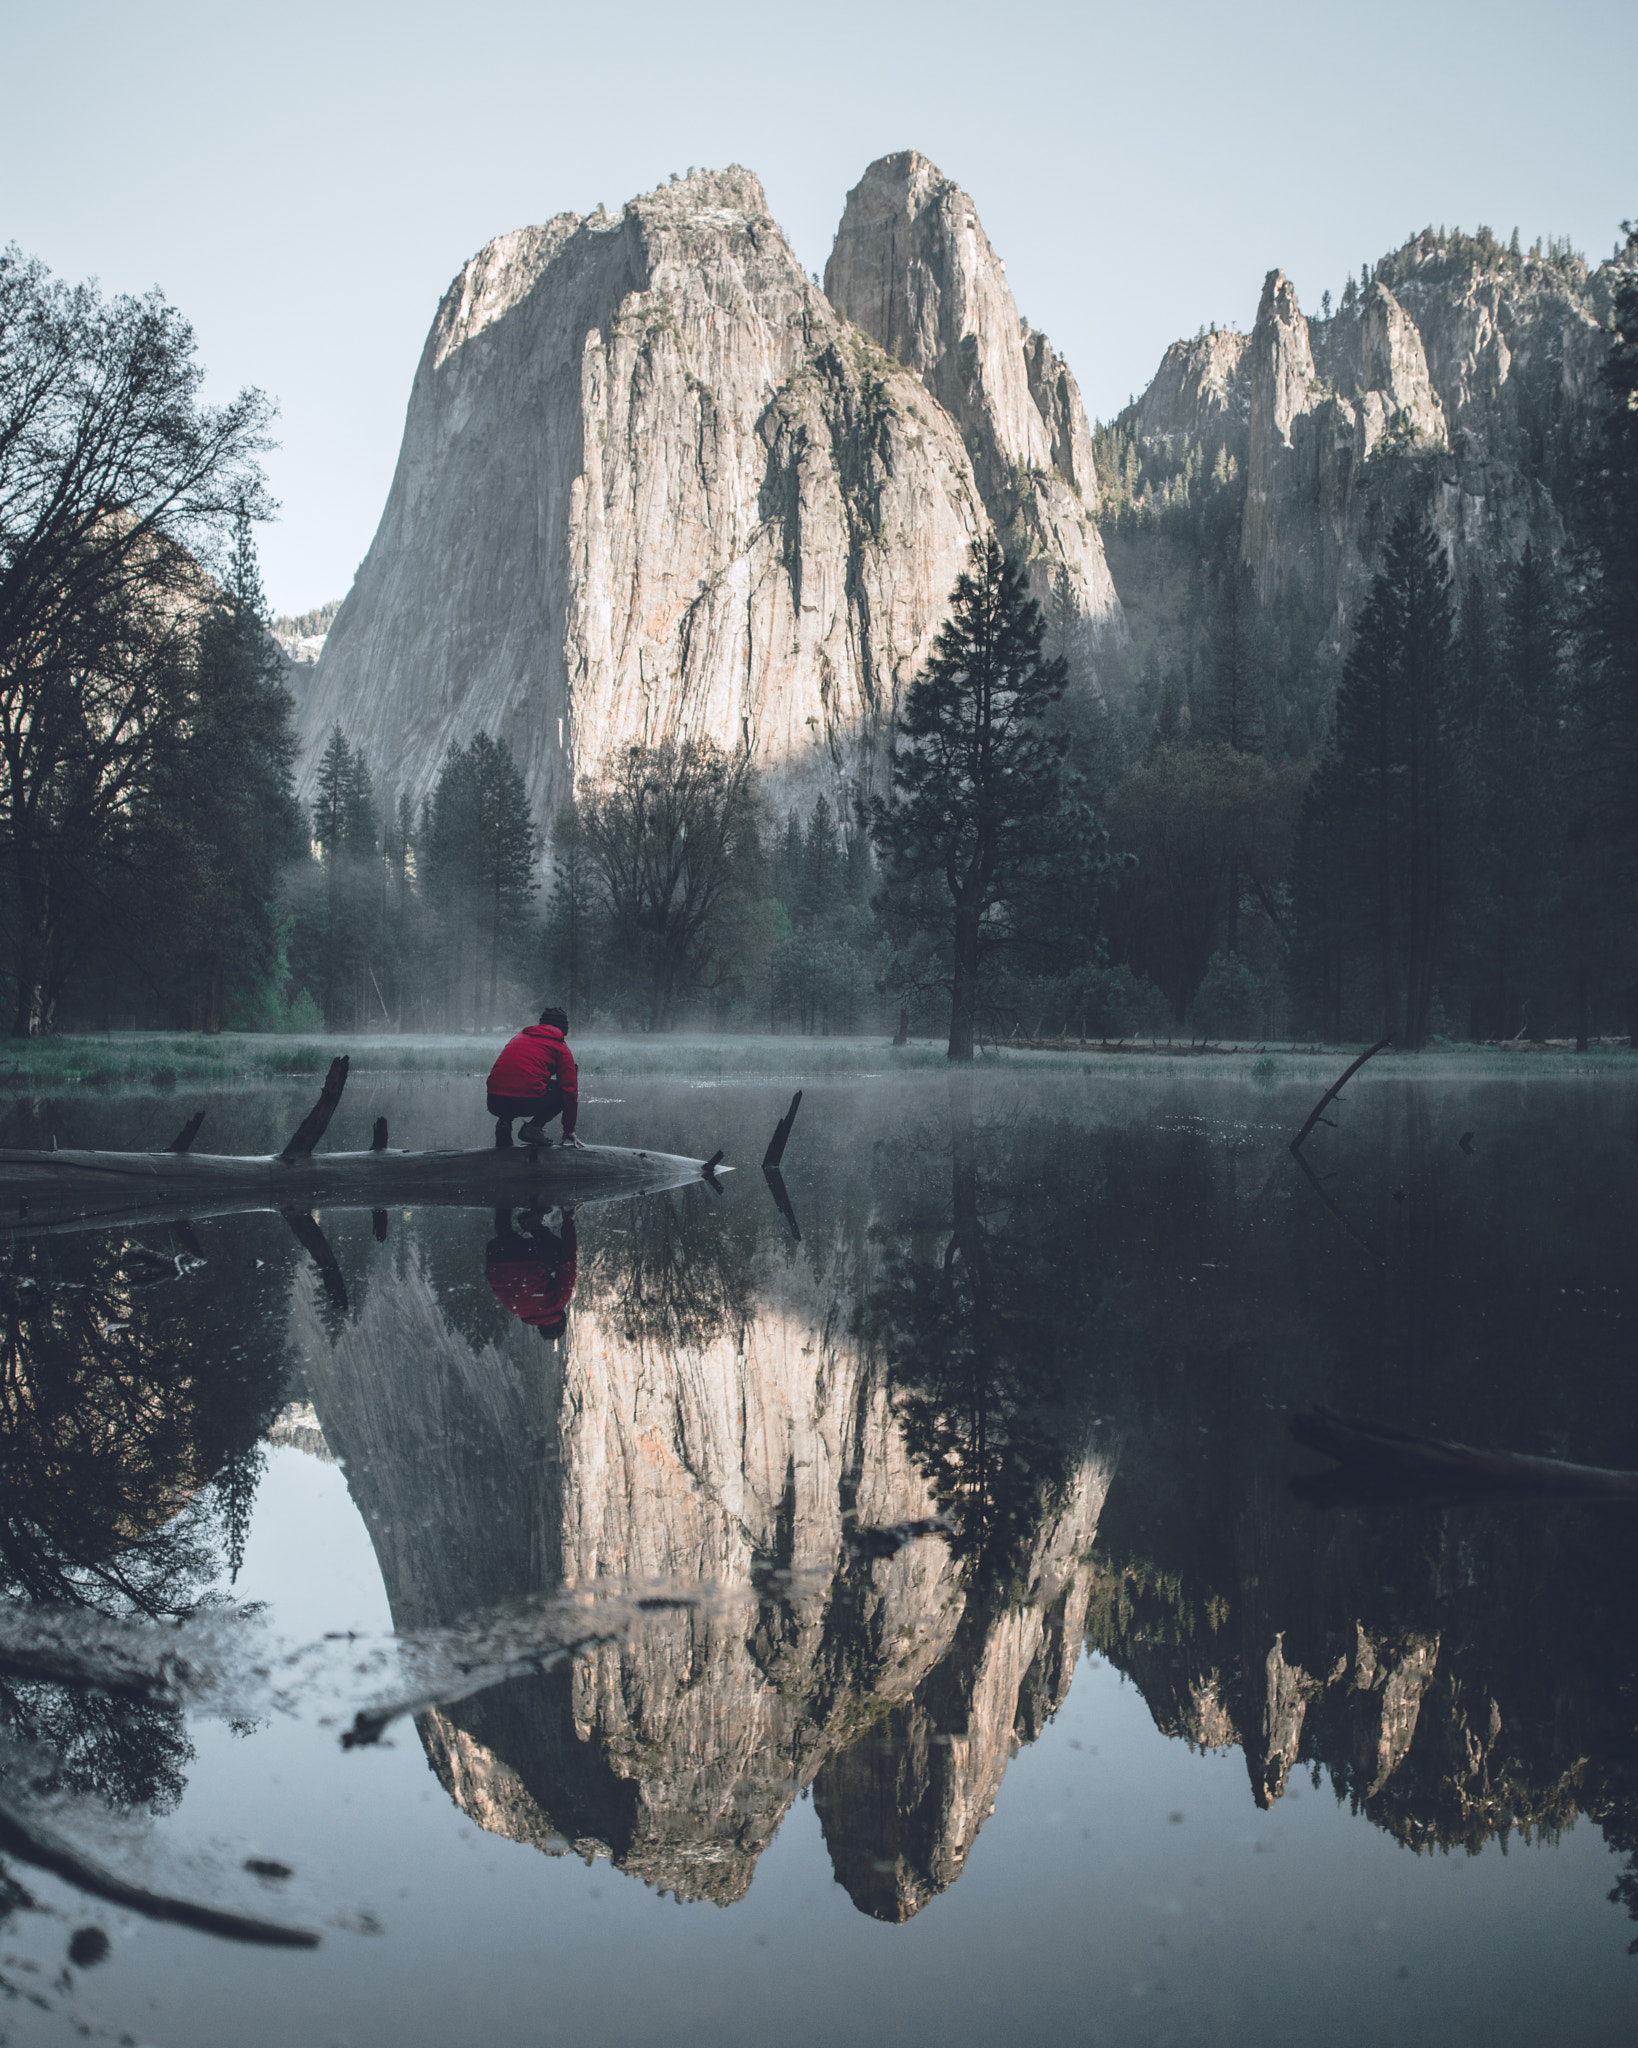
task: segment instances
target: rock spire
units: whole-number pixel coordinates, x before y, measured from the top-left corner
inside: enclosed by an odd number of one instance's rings
[[[850,192],[824,276],[830,303],[915,374],[960,430],[988,517],[1030,563],[1035,594],[1046,606],[1065,577],[1089,667],[1106,637],[1124,639],[1124,623],[1096,526],[1097,491],[1090,432],[1075,378],[1046,338],[1021,320],[1002,262],[987,239],[971,197],[914,150],[880,158]]]

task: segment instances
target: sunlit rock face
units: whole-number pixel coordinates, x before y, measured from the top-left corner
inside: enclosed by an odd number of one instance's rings
[[[871,783],[899,695],[924,658],[983,512],[959,432],[913,376],[886,363],[864,333],[840,319],[797,261],[750,172],[706,172],[635,199],[619,215],[564,216],[492,241],[463,268],[440,304],[411,392],[400,459],[382,521],[300,705],[304,795],[334,724],[362,746],[386,801],[428,792],[449,747],[483,729],[510,742],[541,824],[613,747],[667,733],[706,734],[729,749],[749,748],[780,798]]]
[[[1343,329],[1327,337],[1331,382],[1316,370],[1309,328],[1290,280],[1278,269],[1266,278],[1257,321],[1243,360],[1250,389],[1247,490],[1241,556],[1252,567],[1259,597],[1268,605],[1297,587],[1340,620],[1365,568],[1361,542],[1367,509],[1355,499],[1367,466],[1387,437],[1421,454],[1445,451],[1449,444],[1443,407],[1431,383],[1420,333],[1390,291],[1379,281],[1370,285]]]
[[[1189,342],[1179,341],[1169,347],[1153,380],[1126,419],[1144,440],[1165,443],[1182,451],[1199,450],[1210,464],[1221,449],[1243,454],[1250,404],[1249,380],[1243,369],[1248,338],[1236,330],[1216,329]]]
[[[875,161],[850,193],[825,272],[825,289],[836,310],[866,330],[889,355],[912,370],[961,431],[988,516],[1029,564],[1035,593],[1045,605],[1063,575],[1093,673],[1105,638],[1124,639],[1124,623],[1096,524],[1097,491],[1090,433],[1075,378],[1044,337],[1021,320],[1002,262],[988,241],[971,198],[916,151],[905,151]]]
[[[516,1323],[481,1341],[452,1324],[424,1261],[405,1256],[393,1285],[377,1284],[344,1326],[327,1325],[313,1287],[298,1286],[293,1320],[316,1410],[372,1537],[397,1627],[432,1627],[560,1584],[647,1581],[726,1596],[577,1657],[568,1665],[421,1717],[422,1740],[441,1783],[479,1824],[549,1850],[602,1855],[676,1897],[728,1903],[741,1896],[792,1798],[813,1781],[838,1871],[866,1911],[883,1911],[872,1865],[885,1852],[904,1861],[903,1918],[957,1876],[1019,1740],[1032,1738],[1067,1691],[1085,1615],[1084,1564],[1108,1482],[1108,1463],[1089,1450],[1037,1534],[1017,1601],[974,1609],[960,1567],[942,1538],[914,1540],[888,1559],[857,1556],[846,1531],[931,1515],[930,1485],[907,1455],[882,1364],[852,1337],[849,1272],[764,1250],[746,1293],[702,1279],[679,1298],[664,1277],[689,1267],[663,1209],[653,1204],[630,1227],[648,1238],[641,1254],[590,1260],[565,1345],[547,1345]],[[869,1775],[882,1728],[903,1726],[914,1758],[889,1805]]]
[[[1219,329],[1169,348],[1148,388],[1118,423],[1181,465],[1191,453],[1208,473],[1221,455],[1234,461],[1245,490],[1239,549],[1261,600],[1307,617],[1319,649],[1338,654],[1376,561],[1387,520],[1400,502],[1421,504],[1444,541],[1455,577],[1491,578],[1521,555],[1527,542],[1552,554],[1565,542],[1564,507],[1598,397],[1611,288],[1610,264],[1589,275],[1574,259],[1482,262],[1452,242],[1426,233],[1377,266],[1377,274],[1324,318],[1304,315],[1294,282],[1279,268],[1268,273],[1251,335]]]

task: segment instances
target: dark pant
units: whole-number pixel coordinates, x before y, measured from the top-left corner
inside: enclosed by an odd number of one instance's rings
[[[554,1085],[543,1094],[532,1098],[501,1096],[491,1093],[487,1095],[488,1112],[497,1119],[508,1136],[513,1119],[549,1121],[559,1115],[564,1106],[561,1091]]]

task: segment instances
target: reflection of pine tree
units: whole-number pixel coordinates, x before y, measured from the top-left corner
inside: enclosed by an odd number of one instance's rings
[[[588,1231],[580,1263],[581,1289],[590,1291],[617,1320],[628,1342],[699,1348],[728,1331],[741,1332],[753,1320],[750,1245],[720,1228],[701,1195],[689,1192],[635,1200],[623,1209],[601,1208],[595,1233]]]
[[[863,1310],[864,1328],[885,1350],[907,1449],[933,1490],[937,1507],[957,1524],[956,1548],[981,1573],[1009,1584],[1067,1475],[1067,1459],[1077,1438],[1063,1366],[1076,1350],[1088,1272],[1083,1252],[1071,1253],[1060,1237],[1067,1212],[1019,1198],[1023,1189],[1042,1184],[1007,1171],[1000,1192],[981,1173],[970,1083],[956,1075],[951,1082],[948,1198],[929,1208],[918,1202],[899,1227],[881,1226],[885,1247],[882,1278]]]
[[[0,1595],[121,1616],[181,1617],[197,1609],[225,1561],[237,1569],[261,1463],[256,1444],[281,1399],[287,1364],[281,1333],[294,1247],[259,1262],[251,1256],[249,1223],[214,1222],[206,1264],[178,1271],[178,1247],[158,1225],[139,1238],[59,1239],[12,1245],[0,1270]],[[59,1756],[61,1783],[124,1804],[173,1805],[190,1753],[179,1714],[165,1707],[46,1685],[19,1685],[0,1674],[0,1719]]]

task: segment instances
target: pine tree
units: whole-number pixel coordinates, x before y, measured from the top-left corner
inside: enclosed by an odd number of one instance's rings
[[[479,1029],[496,1021],[502,962],[521,955],[528,941],[527,913],[537,887],[535,868],[538,844],[521,775],[506,743],[479,732],[465,750],[452,745],[433,796],[427,848],[428,886],[451,938],[457,981],[469,938],[473,970],[473,1017]]]
[[[1542,1029],[1550,996],[1554,915],[1562,880],[1560,823],[1565,794],[1563,748],[1565,726],[1556,595],[1547,566],[1530,544],[1504,584],[1501,636],[1491,630],[1488,593],[1473,589],[1463,606],[1460,648],[1467,799],[1461,834],[1465,852],[1464,898],[1473,978],[1472,1022],[1479,1037],[1516,1036],[1533,1022]]]
[[[1609,402],[1588,459],[1581,510],[1580,564],[1584,591],[1578,617],[1580,684],[1577,708],[1578,748],[1572,818],[1578,1038],[1586,1038],[1594,980],[1613,978],[1626,1002],[1629,1034],[1638,1045],[1638,950],[1631,935],[1638,922],[1638,227],[1626,223],[1626,261],[1616,280],[1612,340],[1602,375]]]
[[[130,894],[120,891],[112,946],[125,955],[137,980],[153,987],[178,1020],[211,1033],[221,1030],[230,1002],[248,1016],[278,1012],[282,923],[277,894],[282,868],[302,856],[305,833],[292,790],[291,706],[269,629],[248,511],[241,505],[225,582],[199,617],[186,670],[187,720],[175,743],[160,751],[133,807]]]
[[[1043,719],[1066,689],[1066,664],[1043,656],[1044,625],[1021,568],[1008,562],[993,535],[975,543],[929,663],[909,688],[892,765],[892,796],[869,807],[870,829],[888,864],[887,893],[922,896],[926,883],[945,898],[951,1016],[948,1055],[955,1062],[973,1058],[982,961],[997,948],[1040,932],[1055,911],[1067,937],[1090,912],[1093,882],[1102,860],[1102,838],[1071,790],[1065,767],[1066,739],[1046,733]]]
[[[1307,806],[1301,859],[1328,874],[1326,937],[1356,964],[1373,963],[1379,1028],[1413,1050],[1426,1042],[1437,975],[1444,961],[1449,886],[1453,640],[1449,579],[1437,540],[1414,512],[1405,512],[1391,528],[1384,559],[1361,613],[1338,695],[1333,746],[1315,775]],[[1320,943],[1310,924],[1306,943]]]
[[[324,920],[318,948],[321,1003],[327,1028],[363,1028],[368,1016],[372,973],[369,957],[370,943],[379,925],[378,819],[366,761],[361,750],[355,753],[339,724],[333,730],[317,773],[311,832],[318,850],[323,874]]]
[[[599,935],[604,927],[594,870],[576,809],[571,801],[559,812],[552,836],[553,879],[545,916],[545,955],[550,984],[572,1018],[586,1013],[592,1008],[594,979],[599,953]]]

